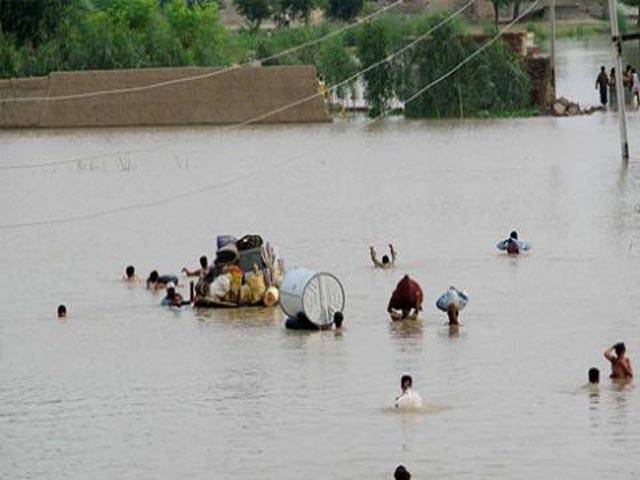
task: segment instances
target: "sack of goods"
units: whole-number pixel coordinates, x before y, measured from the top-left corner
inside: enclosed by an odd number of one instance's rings
[[[465,308],[468,302],[469,298],[466,292],[459,290],[453,286],[450,286],[448,290],[439,297],[436,303],[436,307],[443,312],[447,312],[450,305],[453,304],[457,306],[459,311]]]
[[[216,260],[206,276],[198,282],[196,303],[198,307],[223,308],[246,306],[258,306],[265,305],[269,307],[275,306],[279,300],[279,288],[284,277],[284,261],[278,257],[276,249],[266,242],[258,235],[246,235],[237,240],[233,235],[218,235],[216,239]]]

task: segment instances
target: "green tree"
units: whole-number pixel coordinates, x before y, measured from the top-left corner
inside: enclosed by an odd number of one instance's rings
[[[369,109],[369,117],[374,118],[384,113],[390,100],[394,94],[392,69],[388,61],[363,73],[366,87],[365,96]],[[376,23],[367,23],[363,28],[358,38],[357,53],[362,70],[386,58],[388,45],[384,27]]]
[[[28,43],[36,45],[46,37],[54,35],[63,16],[65,9],[73,2],[69,0],[0,0],[0,27],[7,37],[14,37],[17,43],[21,45]]]
[[[281,12],[289,12],[294,16],[298,15],[304,19],[305,25],[309,25],[310,16],[312,11],[318,6],[318,0],[280,0],[278,5]]]
[[[326,7],[326,12],[330,17],[341,20],[348,21],[354,20],[364,7],[364,0],[328,0]]]
[[[239,13],[245,17],[248,21],[252,30],[254,31],[258,30],[263,20],[268,19],[273,10],[273,3],[269,0],[232,0]]]
[[[623,3],[631,7],[632,7],[636,8],[638,13],[637,24],[640,28],[640,0],[622,0]]]
[[[337,84],[354,75],[357,71],[357,65],[353,57],[344,45],[342,38],[334,38],[323,43],[315,54],[314,63],[318,71],[324,78],[328,86]],[[344,98],[345,96],[352,87],[352,85],[343,85],[337,89],[337,93],[340,98]]]
[[[159,11],[159,5],[156,0],[111,0],[106,9],[106,11],[113,21],[119,23],[132,30],[140,30],[146,27],[149,23],[153,15]]]
[[[494,21],[496,29],[498,29],[500,24],[500,8],[505,5],[508,5],[509,1],[510,0],[491,0],[494,10]]]

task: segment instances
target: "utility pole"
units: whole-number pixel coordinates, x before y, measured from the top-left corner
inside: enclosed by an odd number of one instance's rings
[[[627,136],[624,89],[622,78],[623,70],[622,57],[622,39],[619,33],[617,13],[617,5],[616,0],[608,0],[610,21],[612,48],[614,58],[616,91],[620,136],[622,160],[629,160],[629,150]]]
[[[556,11],[555,6],[556,0],[549,0],[549,8],[550,30],[551,39],[550,40],[550,51],[551,69],[554,92],[554,102],[555,100],[555,93],[556,79],[555,75],[556,67],[556,56],[555,54],[556,50],[555,46],[556,34],[556,17],[555,15]]]

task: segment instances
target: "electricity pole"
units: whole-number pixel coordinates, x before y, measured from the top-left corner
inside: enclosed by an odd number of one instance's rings
[[[551,38],[550,43],[550,51],[551,69],[554,92],[554,102],[555,100],[555,87],[556,83],[555,79],[556,61],[555,49],[556,31],[555,0],[550,0],[549,7],[550,31]]]
[[[623,70],[622,57],[622,39],[619,33],[617,13],[617,5],[616,0],[608,0],[610,21],[612,48],[614,58],[616,91],[620,136],[622,160],[629,160],[629,149],[627,137],[624,90],[622,78]]]

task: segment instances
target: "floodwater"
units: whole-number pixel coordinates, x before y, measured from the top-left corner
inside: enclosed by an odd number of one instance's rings
[[[1,224],[65,218],[165,199],[164,203],[67,223],[0,231],[0,315],[0,478],[5,479],[300,479],[389,479],[397,465],[403,462],[417,479],[637,478],[640,473],[640,388],[611,385],[602,351],[620,339],[640,369],[640,132],[640,115],[629,114],[630,145],[635,158],[626,166],[620,162],[617,123],[612,113],[579,118],[430,122],[392,120],[369,128],[359,119],[318,126],[258,127],[223,134],[215,128],[3,132],[0,136],[1,165],[52,161],[131,148],[159,147],[152,151],[41,169],[0,171]],[[345,333],[287,333],[280,312],[171,311],[158,307],[159,297],[118,282],[125,265],[134,263],[142,275],[157,267],[163,274],[194,266],[201,253],[212,255],[215,234],[257,232],[277,244],[289,267],[299,265],[333,272],[343,280],[347,293]],[[390,291],[405,272],[421,281],[427,299],[421,324],[391,324],[384,310]],[[451,283],[468,291],[471,298],[458,333],[450,331],[432,304]],[[391,409],[403,373],[411,374],[428,407],[424,413],[400,414]],[[493,245],[515,227],[534,246],[530,254],[516,259],[499,256]],[[399,264],[394,271],[374,271],[368,262],[368,245],[382,249],[391,240],[399,250]],[[599,366],[604,381],[596,393],[584,389],[588,367]],[[62,323],[54,317],[58,303],[67,303],[71,317]],[[559,52],[582,51],[580,42],[565,42]],[[571,77],[559,72],[560,91]]]

